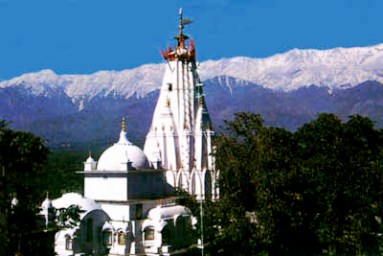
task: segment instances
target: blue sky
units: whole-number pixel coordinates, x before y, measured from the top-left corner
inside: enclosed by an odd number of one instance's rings
[[[0,79],[7,79],[28,72],[34,72],[43,69],[51,69],[60,74],[85,74],[103,70],[122,70],[149,63],[160,63],[162,59],[158,51],[173,42],[173,36],[177,33],[178,17],[178,10],[182,6],[184,10],[184,16],[193,19],[194,23],[186,29],[186,33],[191,35],[196,41],[197,56],[200,61],[238,56],[265,57],[294,48],[307,48],[326,49],[336,47],[369,46],[383,42],[383,1],[379,0],[191,0],[187,1],[175,0],[42,0],[0,0]]]

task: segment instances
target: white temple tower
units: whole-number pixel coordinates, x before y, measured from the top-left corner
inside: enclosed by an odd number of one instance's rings
[[[212,139],[214,132],[204,98],[203,87],[197,72],[196,56],[194,42],[191,38],[187,46],[188,36],[183,33],[184,26],[192,21],[182,18],[182,9],[180,9],[180,17],[179,32],[176,38],[177,44],[174,50],[171,46],[162,54],[167,63],[160,93],[154,113],[151,126],[146,138],[144,150],[154,168],[159,164],[165,170],[168,183],[175,187],[181,188],[200,199],[216,199],[218,196],[215,189],[215,184],[217,179],[212,151]]]

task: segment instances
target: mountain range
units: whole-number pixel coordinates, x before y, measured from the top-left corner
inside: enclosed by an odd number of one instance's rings
[[[224,120],[233,118],[233,113],[240,111],[249,111],[260,113],[268,125],[278,126],[293,130],[315,117],[320,112],[332,112],[344,119],[353,114],[367,115],[376,123],[377,127],[383,127],[383,43],[375,46],[319,50],[309,49],[303,50],[295,49],[266,58],[237,57],[199,63],[199,73],[204,84],[207,105],[218,132]],[[87,75],[59,75],[50,70],[44,70],[34,73],[28,73],[12,79],[0,82],[0,118],[11,122],[13,128],[32,132],[45,138],[51,147],[78,147],[82,149],[89,149],[108,146],[117,139],[121,117],[125,117],[127,121],[129,138],[138,145],[142,145],[149,126],[162,81],[163,74],[166,63],[144,65],[133,69],[118,71],[102,71]]]

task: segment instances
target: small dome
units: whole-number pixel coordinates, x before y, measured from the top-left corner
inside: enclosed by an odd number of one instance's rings
[[[92,158],[91,153],[89,153],[89,157],[87,159],[84,163],[84,171],[92,171],[96,170],[96,166],[97,162]]]
[[[98,162],[97,169],[99,171],[128,171],[128,162],[130,162],[132,167],[136,169],[144,169],[149,168],[149,163],[147,158],[143,151],[138,147],[129,142],[126,137],[126,133],[123,129],[120,134],[120,138],[118,142],[104,151],[100,157]]]
[[[108,230],[113,231],[114,229],[112,225],[107,221],[106,221],[102,227],[102,231],[104,231]]]
[[[89,156],[86,161],[85,163],[90,164],[94,164],[95,162],[95,160],[90,156]]]

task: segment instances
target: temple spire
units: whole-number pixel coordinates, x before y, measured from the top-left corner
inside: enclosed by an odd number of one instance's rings
[[[160,92],[154,112],[151,127],[145,142],[144,151],[155,168],[160,155],[162,168],[167,172],[166,176],[169,184],[173,186],[185,189],[200,199],[205,198],[205,195],[213,195],[211,188],[215,187],[215,173],[214,160],[211,155],[212,151],[211,139],[215,133],[210,127],[210,118],[207,110],[202,87],[197,70],[195,46],[194,41],[184,34],[184,27],[192,21],[185,18],[181,7],[179,14],[178,32],[176,38],[177,45],[160,52],[167,62]],[[201,181],[205,179],[203,175],[210,175],[213,184],[204,185]],[[193,180],[189,184],[187,180]]]

